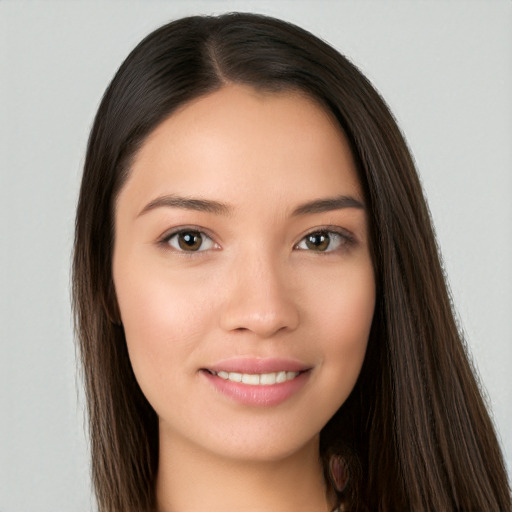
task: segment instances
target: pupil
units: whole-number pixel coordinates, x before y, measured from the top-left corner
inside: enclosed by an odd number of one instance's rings
[[[308,236],[307,242],[307,246],[311,249],[323,251],[326,250],[329,244],[329,236],[325,233],[317,233]]]
[[[196,232],[186,232],[180,234],[179,239],[179,244],[181,249],[188,250],[196,250],[200,247],[202,240],[200,234]]]

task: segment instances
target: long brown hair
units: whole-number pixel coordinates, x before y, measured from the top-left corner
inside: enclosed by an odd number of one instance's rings
[[[320,449],[327,477],[330,454],[342,455],[350,473],[350,482],[338,498],[348,511],[503,511],[511,509],[510,491],[498,443],[455,321],[426,204],[409,150],[387,106],[368,80],[344,57],[327,44],[296,26],[265,16],[234,13],[215,17],[189,17],[167,24],[146,37],[124,61],[104,95],[90,134],[77,212],[73,272],[74,311],[87,398],[92,458],[92,475],[100,512],[149,512],[155,505],[154,487],[158,464],[158,417],[141,392],[133,374],[118,313],[112,278],[113,217],[115,199],[129,172],[131,160],[150,132],[177,108],[228,83],[242,83],[267,91],[301,90],[333,113],[350,142],[368,207],[373,261],[377,286],[377,301],[365,362],[353,393],[321,432]]]

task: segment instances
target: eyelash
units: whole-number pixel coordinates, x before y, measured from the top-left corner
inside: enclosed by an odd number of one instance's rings
[[[347,231],[336,227],[323,227],[321,228],[317,228],[304,235],[299,242],[294,247],[294,249],[320,253],[324,254],[328,254],[346,250],[352,247],[356,242],[355,238]],[[300,244],[307,243],[308,238],[315,235],[327,235],[329,238],[329,244],[325,250],[304,249],[299,247]],[[329,250],[328,248],[336,237],[338,240],[338,247]]]
[[[294,249],[302,251],[315,252],[323,254],[328,254],[346,250],[352,247],[356,242],[355,238],[349,233],[341,228],[328,226],[330,227],[325,227],[317,228],[305,234],[298,243],[294,245]],[[213,238],[200,228],[196,227],[183,227],[168,233],[167,233],[160,239],[158,243],[166,248],[182,254],[192,255],[210,250],[218,250],[220,246],[214,242]],[[188,250],[171,245],[171,240],[187,233],[198,235],[202,238],[200,248],[196,250]],[[298,247],[303,243],[307,244],[308,237],[315,236],[323,235],[329,237],[328,247],[324,250],[316,250],[309,248],[304,248]],[[329,247],[337,237],[339,246],[331,250]],[[210,240],[211,246],[204,249],[201,248],[204,243],[205,239]]]
[[[211,249],[215,250],[221,247],[214,242],[212,237],[206,233],[203,229],[196,227],[181,227],[181,228],[174,230],[171,232],[167,233],[160,239],[159,244],[163,246],[167,249],[172,250],[178,253],[189,255],[193,255],[197,253],[204,252]],[[210,241],[214,247],[210,247],[206,249],[194,250],[187,250],[178,248],[171,245],[171,240],[174,238],[187,233],[192,234],[198,234],[202,239],[201,245],[203,245],[205,238]]]

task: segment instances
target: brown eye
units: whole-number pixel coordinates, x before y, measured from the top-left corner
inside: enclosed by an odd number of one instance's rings
[[[330,238],[328,233],[324,232],[320,232],[316,233],[309,234],[305,239],[305,243],[308,249],[312,250],[321,251],[325,251],[329,246],[330,242]]]
[[[191,230],[184,230],[173,234],[167,239],[167,243],[173,248],[181,252],[201,252],[213,248],[214,244],[213,240],[205,234],[199,231]]]
[[[352,243],[352,239],[347,235],[334,231],[324,230],[326,231],[319,231],[313,232],[307,235],[296,245],[296,249],[320,252],[331,252],[341,248],[345,245],[349,245]]]
[[[177,235],[179,247],[183,250],[190,251],[197,251],[200,247],[202,242],[202,238],[199,232],[182,232]]]

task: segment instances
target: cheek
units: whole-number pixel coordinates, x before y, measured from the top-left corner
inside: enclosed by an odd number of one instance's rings
[[[336,338],[336,333],[348,342],[352,341],[356,343],[361,339],[366,340],[368,336],[373,317],[375,302],[375,287],[373,269],[369,258],[364,258],[362,262],[356,261],[354,265],[342,267],[336,272],[326,272],[325,275],[317,276],[317,281],[309,285],[309,298],[307,307],[315,316],[314,320],[319,326],[323,326],[333,335],[328,337]]]
[[[145,393],[154,387],[156,382],[170,378],[178,373],[171,371],[174,365],[184,369],[192,368],[192,363],[198,342],[211,327],[211,309],[208,305],[208,292],[203,288],[200,295],[198,288],[181,281],[178,276],[169,276],[148,265],[131,264],[121,268],[114,267],[114,278],[116,285],[116,291],[129,354],[134,372],[141,387]]]
[[[375,302],[375,287],[373,273],[370,263],[362,270],[344,273],[337,279],[326,280],[323,291],[318,287],[313,302],[316,306],[314,322],[318,329],[318,342],[323,348],[324,353],[323,368],[331,382],[339,387],[342,401],[346,398],[357,380],[365,355],[369,335],[373,318]]]

